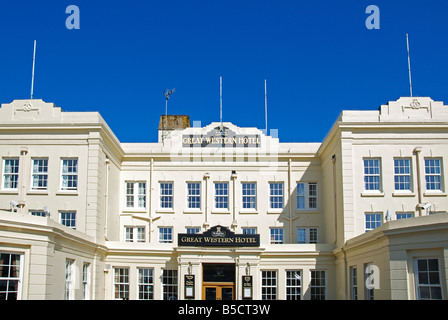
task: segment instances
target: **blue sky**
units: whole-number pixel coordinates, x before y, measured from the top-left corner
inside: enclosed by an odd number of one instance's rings
[[[375,110],[381,105],[409,94],[408,70],[405,33],[410,33],[413,96],[429,96],[448,105],[448,0],[410,1],[349,0],[333,1],[235,0],[153,0],[139,1],[71,0],[43,1],[1,0],[0,5],[0,103],[8,103],[15,99],[30,98],[33,41],[37,40],[34,97],[53,103],[67,111],[99,111],[121,142],[156,142],[159,118],[165,111],[164,88],[177,89],[168,104],[168,114],[189,114],[191,120],[201,121],[203,126],[219,119],[219,77],[223,76],[223,120],[232,122],[239,126],[264,128],[264,78],[268,85],[268,128],[277,130],[281,142],[322,142],[342,109]],[[380,30],[368,30],[364,24],[368,16],[365,12],[368,5],[376,5],[380,10]],[[65,23],[69,15],[64,12],[69,5],[77,5],[80,11],[80,30],[67,30]]]

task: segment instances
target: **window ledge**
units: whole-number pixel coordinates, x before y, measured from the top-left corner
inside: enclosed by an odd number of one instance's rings
[[[240,214],[258,214],[258,211],[254,209],[251,210],[247,209],[242,209],[244,210],[240,210],[239,213]]]
[[[126,208],[121,210],[123,211],[121,212],[126,213],[147,213],[147,210],[142,208]]]
[[[361,197],[384,197],[385,195],[385,193],[383,192],[362,192],[361,195]]]
[[[270,209],[266,212],[269,214],[279,214],[283,213],[283,209]]]
[[[317,214],[321,212],[317,209],[300,209],[302,210],[296,209],[296,214]]]
[[[215,209],[210,213],[215,214],[230,214],[230,211],[228,210],[223,210]]]
[[[174,209],[158,209],[157,208],[156,213],[165,214],[173,214],[175,213]]]
[[[392,196],[397,197],[414,197],[417,195],[414,193],[409,191],[407,192],[401,191],[403,192],[397,191],[396,191],[392,193]]]
[[[0,194],[16,195],[18,195],[18,193],[19,193],[17,189],[13,189],[9,190],[5,189],[6,190],[0,190]]]
[[[202,210],[196,209],[184,209],[183,213],[186,214],[201,214],[203,213]]]
[[[56,194],[57,195],[71,196],[75,196],[79,195],[78,191],[74,190],[76,191],[57,191]]]
[[[447,193],[440,191],[427,191],[422,195],[426,196],[430,196],[428,197],[435,196],[447,196]]]
[[[48,195],[48,190],[28,190],[27,193],[27,195]]]

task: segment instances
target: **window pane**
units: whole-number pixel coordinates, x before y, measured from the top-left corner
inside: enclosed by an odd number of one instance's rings
[[[196,209],[200,209],[201,208],[201,204],[200,191],[201,193],[200,187],[200,183],[187,183],[187,191],[188,193],[187,198],[188,204],[188,208]]]
[[[215,183],[215,208],[220,209],[228,209],[228,183]]]
[[[167,182],[163,183],[160,183],[160,207],[162,208],[166,208],[173,209],[173,183]]]
[[[417,259],[415,265],[418,270],[415,270],[416,274],[416,286],[418,297],[418,299],[425,300],[435,300],[442,299],[441,279],[440,277],[438,259],[434,258],[427,259]]]
[[[177,289],[177,270],[163,270],[162,278],[163,294],[163,300],[177,300],[178,296]]]
[[[78,170],[77,171],[78,165],[78,160],[76,159],[63,159],[62,162],[62,174],[61,189],[64,190],[77,190],[78,178],[77,174]]]
[[[4,173],[3,177],[4,183],[3,187],[6,189],[17,189],[18,187],[18,183],[19,163],[19,159],[5,159],[4,162]]]
[[[283,183],[270,183],[270,208],[275,209],[279,209],[283,208]]]
[[[432,158],[430,159],[425,159],[425,171],[426,189],[429,190],[441,190],[441,160]]]
[[[256,207],[256,184],[254,183],[242,183],[242,196],[243,208],[248,209],[255,209]]]
[[[375,190],[379,191],[380,189],[380,168],[379,159],[365,159],[364,162],[364,174],[365,190]]]

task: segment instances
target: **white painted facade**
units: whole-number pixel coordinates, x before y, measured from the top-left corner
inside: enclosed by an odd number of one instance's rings
[[[121,143],[97,112],[64,112],[53,104],[38,100],[16,100],[0,107],[0,247],[2,271],[0,281],[10,281],[12,290],[0,289],[0,298],[37,299],[186,299],[184,275],[195,275],[194,299],[202,299],[206,297],[243,299],[243,275],[252,275],[252,299],[368,299],[415,299],[427,297],[447,299],[448,245],[448,200],[446,191],[448,151],[448,107],[427,97],[412,98],[404,97],[380,107],[379,111],[343,111],[322,143],[282,143],[275,137],[255,128],[240,128],[230,123],[213,123],[203,127],[161,128],[158,143]],[[248,232],[258,233],[260,241],[258,246],[181,246],[176,235],[194,231],[200,234],[216,226],[221,226],[238,235]],[[234,280],[209,284],[204,269],[210,264],[231,266]],[[222,147],[213,141],[206,147],[192,137],[221,138],[223,128],[234,147]],[[366,290],[365,268],[372,265],[380,270],[373,291]],[[425,272],[433,277],[433,284],[421,283]],[[437,261],[437,270],[422,270],[424,264],[434,266]]]

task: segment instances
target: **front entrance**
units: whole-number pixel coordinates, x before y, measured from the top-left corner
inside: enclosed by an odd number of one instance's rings
[[[203,285],[203,299],[206,300],[233,300],[234,298],[234,285],[230,285],[225,284],[221,285]]]
[[[235,285],[235,264],[213,264],[203,263],[203,275],[202,298],[204,300],[233,300],[235,297],[234,291]]]

